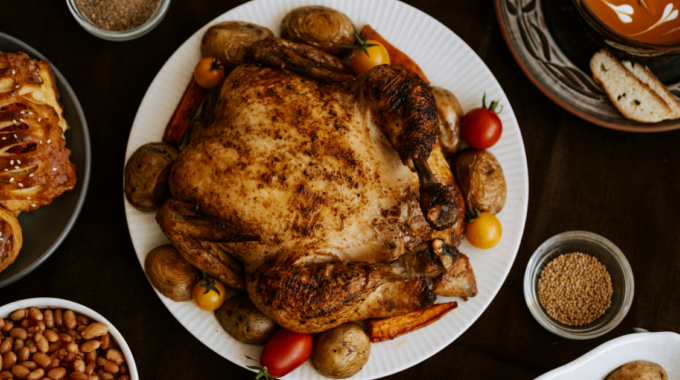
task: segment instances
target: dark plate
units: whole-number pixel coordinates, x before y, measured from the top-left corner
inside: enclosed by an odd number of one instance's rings
[[[514,57],[530,80],[544,93],[561,107],[579,117],[606,128],[634,132],[660,132],[680,129],[680,120],[671,120],[650,124],[637,122],[625,119],[614,106],[604,92],[592,79],[589,67],[589,62],[594,53],[603,48],[608,46],[605,40],[592,28],[587,25],[573,5],[572,0],[495,0],[497,15],[504,37]],[[674,96],[680,98],[680,55],[648,58],[622,56],[622,57],[648,66],[672,92]],[[618,55],[620,51],[613,51]]]
[[[15,262],[0,273],[0,288],[9,285],[27,275],[47,259],[59,246],[68,234],[76,220],[84,203],[90,176],[91,154],[89,136],[86,120],[80,104],[75,94],[69,84],[56,67],[52,64],[52,69],[56,75],[58,88],[64,108],[64,117],[68,121],[70,128],[66,133],[66,147],[72,151],[70,159],[76,166],[76,173],[78,181],[74,189],[65,193],[50,204],[32,212],[22,212],[18,219],[22,227],[24,239],[23,246]],[[47,59],[43,55],[28,45],[4,33],[0,33],[0,51],[7,52],[23,52],[35,59]]]

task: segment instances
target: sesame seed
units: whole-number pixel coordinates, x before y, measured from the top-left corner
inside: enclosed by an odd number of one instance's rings
[[[13,134],[14,138],[18,138],[16,134]]]
[[[0,241],[4,241],[4,238],[0,238]]]
[[[11,160],[10,163],[10,165],[13,165],[14,164],[14,160]]]
[[[19,166],[15,166],[15,169],[20,169],[20,167]]]
[[[13,75],[17,73],[15,71],[13,68],[12,73]]]
[[[17,163],[20,164],[21,164],[21,161],[17,159]]]
[[[53,168],[53,171],[57,171],[57,168]]]
[[[32,207],[36,207],[36,205],[35,204],[31,204]]]
[[[24,111],[20,111],[21,114],[24,114],[26,112]]]
[[[2,140],[6,140],[6,137],[3,137]]]
[[[12,176],[9,181],[12,182],[14,181],[14,179]]]
[[[22,183],[18,183],[19,187],[24,187]]]
[[[51,139],[48,139],[47,142],[48,144],[51,143]]]
[[[16,88],[19,88],[21,86],[17,85]]]
[[[32,197],[27,197],[27,200],[30,200],[31,198]]]
[[[21,122],[25,122],[21,117],[20,120]]]
[[[405,243],[406,242],[410,241],[410,237],[409,236],[405,236],[404,239]]]
[[[17,123],[16,120],[13,119],[13,123],[16,124]]]
[[[34,175],[32,172],[29,176],[29,177],[33,177]]]
[[[38,121],[41,121],[41,118],[38,118]]]

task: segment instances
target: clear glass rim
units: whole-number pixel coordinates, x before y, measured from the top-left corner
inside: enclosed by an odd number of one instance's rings
[[[75,4],[75,0],[66,0],[71,13],[80,25],[91,34],[103,39],[113,41],[125,41],[140,37],[146,34],[155,28],[162,20],[165,16],[169,8],[170,0],[160,0],[158,8],[154,14],[143,24],[135,28],[124,31],[110,31],[99,28],[86,17]]]
[[[634,282],[632,269],[628,261],[620,249],[609,240],[592,232],[582,231],[568,231],[556,235],[545,241],[534,253],[528,263],[524,278],[524,290],[525,300],[531,313],[540,325],[553,334],[566,338],[576,340],[583,340],[595,338],[604,335],[620,324],[631,308],[634,294]],[[606,324],[596,327],[591,330],[573,329],[558,323],[548,316],[542,307],[533,285],[535,278],[540,275],[538,265],[553,246],[560,239],[580,240],[595,243],[601,246],[610,253],[623,272],[623,290],[624,294],[621,306],[616,314]]]

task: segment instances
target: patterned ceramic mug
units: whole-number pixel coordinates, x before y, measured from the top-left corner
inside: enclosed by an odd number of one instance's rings
[[[592,27],[605,37],[605,42],[611,47],[636,56],[651,57],[663,55],[680,53],[680,19],[679,14],[680,0],[572,0],[578,10],[588,23]]]

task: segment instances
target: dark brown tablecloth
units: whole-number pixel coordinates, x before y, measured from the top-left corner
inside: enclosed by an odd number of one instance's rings
[[[495,17],[492,0],[423,0],[407,1],[448,26],[478,53],[501,83],[516,112],[523,135],[530,174],[530,201],[527,223],[518,256],[507,280],[491,305],[466,333],[431,359],[389,378],[530,379],[575,359],[604,342],[631,332],[634,326],[656,331],[680,331],[680,274],[680,140],[680,131],[660,134],[636,134],[610,131],[582,121],[555,105],[529,82],[507,49]],[[132,350],[142,379],[251,379],[252,374],[220,357],[188,333],[165,308],[147,281],[131,244],[123,208],[122,177],[125,150],[133,118],[149,84],[169,56],[194,32],[215,17],[242,3],[236,0],[174,0],[166,19],[151,33],[139,39],[121,43],[102,41],[84,31],[73,19],[64,0],[0,1],[0,30],[26,42],[45,54],[66,76],[79,97],[89,124],[93,149],[92,178],[84,210],[67,240],[42,266],[18,282],[0,290],[0,304],[32,297],[60,297],[87,305],[107,317],[123,333]],[[535,249],[546,239],[565,230],[585,230],[601,234],[616,243],[626,255],[634,271],[636,286],[633,308],[620,326],[603,337],[587,341],[571,341],[549,334],[531,317],[523,298],[522,281],[527,262]]]

